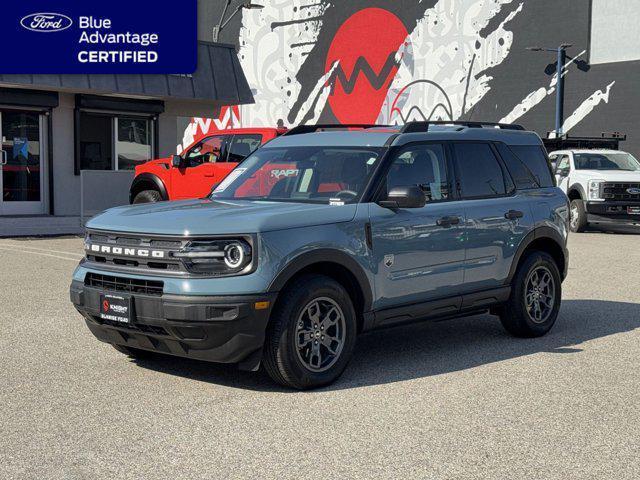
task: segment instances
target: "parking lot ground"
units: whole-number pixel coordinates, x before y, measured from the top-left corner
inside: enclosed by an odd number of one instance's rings
[[[632,479],[640,476],[640,236],[591,233],[570,236],[570,268],[558,323],[545,338],[517,339],[507,336],[494,316],[482,316],[396,328],[361,336],[351,364],[336,385],[313,392],[290,392],[273,385],[264,373],[244,373],[232,367],[165,357],[136,362],[94,339],[69,301],[68,287],[73,269],[82,255],[81,238],[0,239],[0,478],[114,478],[125,479],[160,478],[345,478]]]

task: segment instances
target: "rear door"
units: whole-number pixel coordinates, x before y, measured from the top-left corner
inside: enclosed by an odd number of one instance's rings
[[[453,144],[458,192],[464,203],[466,218],[466,248],[463,293],[495,288],[503,285],[508,275],[514,255],[521,241],[533,226],[533,220],[529,204],[532,200],[516,189],[515,184],[504,163],[498,156],[498,151],[492,144],[481,142],[461,142]]]
[[[171,199],[202,198],[211,191],[212,186],[220,182],[229,172],[235,164],[227,164],[226,157],[228,135],[221,134],[206,137],[191,147],[183,156],[184,162],[181,168],[171,167]]]

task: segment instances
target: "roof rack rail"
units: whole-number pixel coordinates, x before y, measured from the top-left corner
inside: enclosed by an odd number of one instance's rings
[[[517,130],[521,131],[526,129],[522,125],[516,124],[509,124],[492,122],[470,121],[460,121],[462,120],[448,121],[418,121],[408,122],[403,125],[400,130],[400,133],[412,133],[427,132],[430,125],[451,125],[472,128],[496,128],[508,130]]]
[[[286,136],[309,133],[326,130],[337,130],[353,128],[359,128],[363,129],[379,127],[391,127],[391,125],[365,124],[317,124],[315,125],[299,125],[292,128],[283,134]]]

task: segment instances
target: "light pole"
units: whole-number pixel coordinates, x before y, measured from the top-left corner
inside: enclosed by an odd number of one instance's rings
[[[226,0],[226,1],[220,20],[217,25],[212,28],[212,34],[213,42],[218,42],[219,36],[220,31],[227,25],[234,16],[244,8],[249,9],[261,9],[265,7],[262,5],[256,4],[249,2],[242,2],[225,21],[224,17],[230,5],[232,0]]]
[[[564,84],[563,71],[566,60],[566,49],[572,46],[571,44],[562,44],[556,48],[538,47],[527,47],[527,50],[534,51],[556,52],[557,58],[557,89],[556,100],[555,131],[556,137],[560,137],[562,134],[562,126],[564,119]]]

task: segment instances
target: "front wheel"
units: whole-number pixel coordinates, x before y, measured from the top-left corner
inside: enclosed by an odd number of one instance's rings
[[[150,203],[162,201],[162,197],[160,193],[156,190],[143,190],[135,195],[132,204]]]
[[[501,322],[505,329],[514,336],[523,337],[537,337],[546,334],[553,326],[557,318],[561,302],[561,279],[558,267],[555,261],[549,254],[539,251],[535,251],[526,256],[519,266],[513,281],[511,294],[507,303],[501,310],[499,314]]]
[[[570,209],[570,230],[577,233],[584,232],[588,226],[587,217],[584,201],[579,199],[571,200]]]
[[[268,328],[264,351],[263,363],[267,372],[273,380],[285,386],[298,389],[309,389],[326,385],[337,379],[346,367],[355,346],[357,331],[356,315],[351,299],[341,284],[328,277],[320,275],[304,275],[296,280],[294,284],[282,293],[274,311]]]

